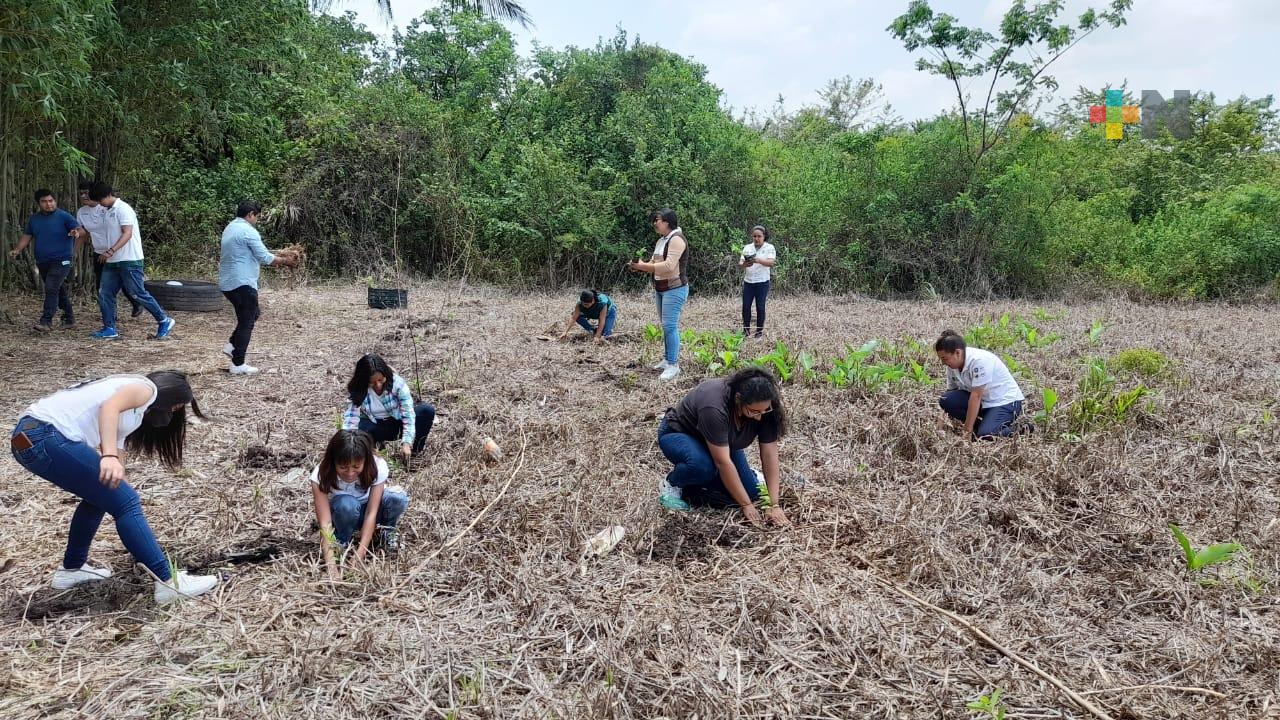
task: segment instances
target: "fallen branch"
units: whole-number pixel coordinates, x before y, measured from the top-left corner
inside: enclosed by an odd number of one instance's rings
[[[1172,691],[1206,695],[1221,699],[1226,699],[1227,695],[1223,693],[1209,689],[1196,687],[1154,684],[1140,684],[1136,685],[1091,690],[1082,692],[1081,695],[1093,695],[1106,693],[1148,689],[1167,690]]]
[[[1090,701],[1081,694],[1070,689],[1063,681],[1041,669],[1034,663],[1023,658],[994,639],[984,631],[958,615],[931,603],[901,587],[873,574],[869,576],[877,582],[901,594],[922,607],[944,616],[962,626],[976,637],[1013,661],[1043,678],[1059,689],[1076,705],[1102,720],[1114,720],[1107,712]]]
[[[514,467],[510,475],[499,491],[493,498],[472,520],[469,524],[451,538],[422,560],[408,572],[403,580],[392,588],[391,592],[380,601],[384,603],[392,601],[402,589],[412,582],[423,569],[443,552],[457,543],[478,524],[481,519],[492,509],[505,494],[510,487],[522,468],[527,444],[527,436],[524,436]]]

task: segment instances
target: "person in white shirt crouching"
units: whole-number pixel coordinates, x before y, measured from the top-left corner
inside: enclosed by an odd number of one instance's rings
[[[1016,433],[1018,419],[1022,413],[1025,397],[1004,362],[995,354],[982,349],[966,347],[964,338],[952,330],[945,330],[935,343],[935,352],[946,367],[947,389],[938,402],[946,418],[963,423],[964,432],[972,439],[990,439],[996,437],[1008,437]]]

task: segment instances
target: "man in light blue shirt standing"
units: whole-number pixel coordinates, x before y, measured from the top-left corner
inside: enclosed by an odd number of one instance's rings
[[[219,287],[235,309],[237,324],[222,352],[231,357],[230,373],[234,375],[253,375],[260,371],[245,362],[247,350],[256,321],[259,317],[258,286],[261,266],[292,267],[296,265],[295,257],[274,254],[266,248],[256,227],[261,211],[260,204],[249,199],[239,203],[235,219],[225,228],[221,238],[219,273]]]

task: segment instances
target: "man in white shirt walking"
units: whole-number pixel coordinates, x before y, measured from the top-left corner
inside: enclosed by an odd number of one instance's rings
[[[81,240],[89,240],[92,248],[105,248],[111,244],[105,237],[104,210],[99,203],[89,199],[89,189],[92,183],[85,181],[80,183],[78,197],[80,205],[76,213],[76,219],[80,224]],[[95,296],[101,289],[101,281],[105,264],[96,250],[93,265],[95,280]],[[131,317],[137,318],[144,310],[129,292],[127,288],[122,288],[131,305]]]
[[[141,234],[136,214],[130,205],[114,195],[114,190],[108,183],[96,182],[90,186],[89,199],[102,206],[102,236],[108,245],[100,248],[95,241],[94,249],[104,266],[98,298],[104,327],[91,335],[97,339],[115,339],[120,336],[116,328],[116,298],[122,287],[146,310],[151,313],[158,323],[155,339],[164,339],[170,335],[176,323],[145,288],[145,279],[143,271],[144,259]]]

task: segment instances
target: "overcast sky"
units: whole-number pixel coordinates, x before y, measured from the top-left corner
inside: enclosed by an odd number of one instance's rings
[[[955,103],[955,91],[948,82],[914,69],[914,58],[885,29],[910,3],[904,0],[524,0],[535,26],[527,31],[512,25],[522,56],[527,56],[534,41],[550,47],[592,47],[600,37],[611,37],[619,27],[646,42],[655,43],[707,66],[709,80],[724,91],[723,103],[739,112],[749,107],[766,111],[781,94],[790,110],[816,100],[816,91],[829,79],[845,75],[875,78],[898,114],[908,120],[932,116]],[[1052,67],[1066,95],[1080,85],[1098,88],[1128,80],[1130,90],[1155,89],[1169,99],[1175,89],[1214,91],[1220,99],[1275,94],[1280,87],[1280,0],[1136,0],[1125,27],[1099,29]],[[978,25],[993,32],[1012,0],[933,0],[934,12],[948,12],[967,25]],[[337,0],[332,12],[354,11],[371,31],[389,36],[390,28],[375,9],[375,0]],[[433,0],[393,0],[393,24],[401,28],[437,2]],[[1083,8],[1106,3],[1068,0],[1064,17],[1077,17]]]

